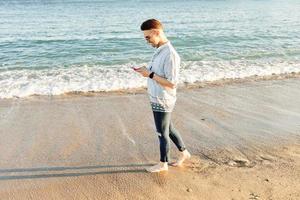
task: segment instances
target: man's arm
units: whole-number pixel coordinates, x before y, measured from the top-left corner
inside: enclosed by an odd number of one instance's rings
[[[154,74],[153,79],[154,80],[164,87],[168,87],[172,89],[176,88],[176,85],[172,83],[166,79],[156,74]]]
[[[162,77],[156,74],[154,74],[153,79],[154,80],[158,83],[164,87],[168,87],[172,89],[174,89],[176,86],[176,84],[174,84],[165,78]],[[143,75],[145,77],[149,77],[149,76],[151,72],[146,69],[148,68],[142,67],[136,70],[136,71]]]

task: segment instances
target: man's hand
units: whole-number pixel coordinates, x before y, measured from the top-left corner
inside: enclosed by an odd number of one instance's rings
[[[135,71],[141,74],[142,76],[147,77],[149,76],[151,72],[149,71],[148,70],[146,67],[142,67],[135,70]]]

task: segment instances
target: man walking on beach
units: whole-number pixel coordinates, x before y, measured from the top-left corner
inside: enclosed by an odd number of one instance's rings
[[[145,77],[148,77],[147,83],[149,96],[155,123],[160,145],[160,162],[156,165],[147,168],[146,170],[150,172],[159,172],[168,170],[170,139],[174,142],[181,154],[177,161],[170,164],[173,166],[180,166],[184,160],[191,157],[190,153],[187,150],[179,132],[174,127],[171,121],[171,114],[174,108],[176,100],[176,90],[178,81],[180,62],[180,58],[176,51],[166,37],[164,33],[162,24],[157,19],[149,19],[142,23],[141,28],[148,43],[157,48],[151,60],[150,64],[146,67],[142,67],[135,70]]]

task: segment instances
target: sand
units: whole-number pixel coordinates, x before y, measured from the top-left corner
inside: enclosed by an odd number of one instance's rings
[[[158,139],[156,135],[153,117],[146,93],[115,95],[79,95],[41,96],[0,100],[0,199],[141,199],[188,199],[237,200],[244,199],[293,200],[300,199],[300,77],[280,80],[254,81],[235,83],[201,88],[179,89],[177,105],[172,115],[173,122],[181,134],[193,157],[180,168],[170,166],[168,172],[160,173],[146,173],[145,167],[155,164],[159,158]],[[172,160],[178,156],[178,152],[172,143],[171,156]]]

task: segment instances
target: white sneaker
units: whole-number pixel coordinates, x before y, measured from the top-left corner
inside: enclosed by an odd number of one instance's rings
[[[191,156],[191,155],[186,149],[182,152],[181,153],[181,154],[177,161],[174,162],[169,165],[175,166],[178,167],[176,166],[181,166],[182,164],[185,160],[190,158]]]
[[[152,173],[154,172],[167,171],[168,169],[168,163],[166,162],[161,162],[157,164],[148,168],[146,168],[147,171]]]

